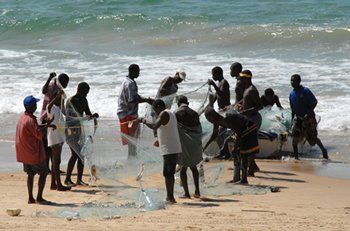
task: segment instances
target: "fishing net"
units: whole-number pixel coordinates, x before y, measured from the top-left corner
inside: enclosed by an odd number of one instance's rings
[[[128,136],[120,133],[119,121],[115,119],[100,118],[96,119],[80,115],[68,99],[65,104],[66,111],[60,115],[65,117],[65,124],[59,126],[61,132],[65,132],[67,144],[79,157],[84,162],[85,168],[89,174],[89,184],[97,187],[105,196],[97,201],[91,202],[77,208],[63,208],[51,216],[60,217],[69,217],[73,219],[94,216],[105,219],[112,219],[121,215],[144,211],[150,211],[165,208],[165,187],[162,172],[163,161],[158,148],[153,146],[155,139],[154,132],[142,124],[138,126],[137,137]],[[235,186],[222,182],[221,175],[225,171],[223,163],[210,163],[210,165],[203,161],[198,165],[201,181],[200,186],[201,194],[206,197],[250,193],[261,193],[267,191],[259,188]],[[208,99],[211,92],[209,87],[205,89],[206,83],[192,92],[182,93],[188,97],[192,108],[199,113],[203,131],[202,144],[207,141],[212,131],[212,126],[204,117],[203,112],[208,103]],[[155,120],[154,113],[149,105],[140,108],[140,116],[150,121]],[[213,142],[208,148],[204,155],[215,155],[223,146],[218,142]],[[173,110],[177,109],[176,100],[176,94],[163,98]],[[183,195],[180,179],[179,172],[176,173],[175,195]],[[135,154],[133,158],[128,157],[128,149],[131,145],[135,147]],[[188,182],[189,188],[194,187],[191,173],[188,170]],[[122,145],[121,136],[130,144]],[[231,109],[228,113],[235,113],[234,109]]]

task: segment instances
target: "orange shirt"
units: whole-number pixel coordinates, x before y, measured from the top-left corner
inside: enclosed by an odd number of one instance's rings
[[[39,129],[37,121],[35,116],[25,112],[20,118],[17,124],[16,129],[16,153],[17,161],[26,164],[35,165],[43,162],[46,159],[44,147],[42,139],[42,135]]]

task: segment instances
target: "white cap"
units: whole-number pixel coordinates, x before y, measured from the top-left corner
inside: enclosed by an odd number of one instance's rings
[[[186,79],[186,73],[182,70],[181,69],[177,71],[178,74],[181,79],[184,80]]]

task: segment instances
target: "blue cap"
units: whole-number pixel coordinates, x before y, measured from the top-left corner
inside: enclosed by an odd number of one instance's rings
[[[24,106],[32,107],[41,99],[38,99],[34,97],[31,95],[26,97],[25,97],[23,101]]]

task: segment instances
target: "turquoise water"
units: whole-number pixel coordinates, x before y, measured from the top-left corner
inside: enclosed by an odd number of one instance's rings
[[[342,156],[338,159],[349,159],[347,154],[350,128],[350,73],[349,69],[350,57],[350,1],[321,1],[311,0],[289,1],[256,0],[248,1],[198,1],[163,1],[159,0],[137,1],[78,0],[74,1],[32,0],[0,0],[0,116],[15,114],[19,115],[23,110],[22,101],[25,96],[32,94],[41,99],[41,88],[51,71],[68,73],[71,79],[66,92],[69,97],[75,93],[77,84],[82,81],[89,82],[91,89],[88,98],[91,110],[100,114],[102,118],[116,118],[117,97],[120,84],[127,73],[127,68],[132,62],[141,66],[141,74],[138,80],[140,94],[144,96],[155,96],[159,83],[164,77],[174,75],[178,68],[183,68],[187,74],[187,81],[179,85],[179,93],[191,91],[207,81],[214,66],[221,66],[224,70],[224,75],[229,81],[232,91],[235,80],[229,77],[229,65],[234,62],[241,62],[245,69],[249,69],[254,73],[253,81],[261,93],[268,87],[272,87],[279,96],[283,106],[289,108],[288,95],[291,90],[290,79],[291,74],[299,73],[302,77],[302,84],[312,89],[319,101],[315,112],[322,118],[319,125],[320,134],[327,137],[341,137],[326,145]],[[188,98],[194,107],[200,105],[208,88],[204,88]],[[0,135],[8,137],[9,131],[3,131]],[[5,126],[8,122],[2,119],[0,125]]]
[[[350,32],[348,27],[350,19],[350,1],[344,1],[242,1],[86,1],[9,1],[1,1],[0,20],[1,48],[10,47],[14,49],[59,49],[84,52],[89,51],[115,52],[119,54],[150,54],[169,53],[173,55],[181,53],[193,54],[200,53],[214,53],[226,51],[236,52],[241,55],[266,55],[266,49],[274,49],[269,56],[282,55],[304,55],[309,53],[310,46],[321,55],[325,57],[331,53],[345,56],[345,51],[349,51]],[[293,47],[293,54],[289,54],[284,50]],[[332,50],[337,48],[343,51]]]

